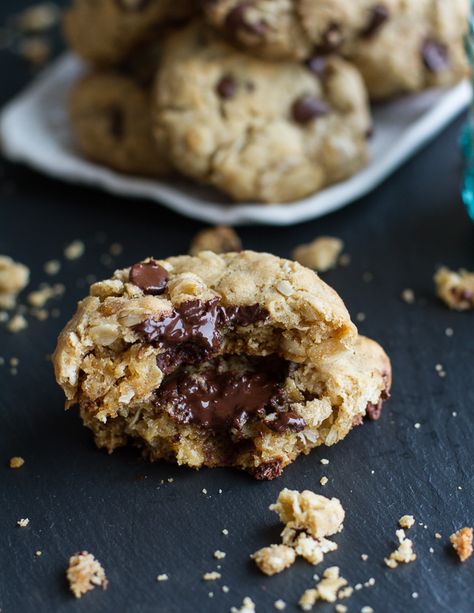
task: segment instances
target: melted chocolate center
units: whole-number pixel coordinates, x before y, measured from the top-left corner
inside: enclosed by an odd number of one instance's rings
[[[158,367],[165,373],[169,373],[183,363],[192,364],[205,361],[217,353],[220,347],[222,339],[222,333],[236,326],[245,326],[265,320],[267,316],[267,311],[258,305],[225,307],[216,298],[207,302],[195,300],[185,302],[173,310],[171,314],[159,320],[149,318],[133,328],[146,342],[164,351],[157,356]]]
[[[238,434],[250,419],[264,422],[270,428],[281,433],[289,430],[300,431],[306,426],[304,420],[295,413],[287,410],[288,400],[282,386],[288,373],[289,363],[276,356],[259,357],[246,357],[246,369],[223,370],[226,358],[220,358],[209,364],[207,368],[199,372],[182,372],[178,375],[169,378],[155,393],[155,404],[160,407],[165,406],[171,417],[181,424],[191,424],[215,431],[233,431]]]

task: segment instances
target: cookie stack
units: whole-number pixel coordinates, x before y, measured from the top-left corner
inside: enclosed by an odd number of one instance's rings
[[[70,100],[70,116],[77,143],[84,156],[127,174],[166,178],[178,174],[219,189],[236,201],[287,202],[302,198],[356,173],[366,164],[372,125],[369,102],[434,87],[452,85],[468,74],[463,45],[470,0],[201,0],[76,0],[65,16],[65,33],[70,45],[90,66],[90,73],[74,87]]]

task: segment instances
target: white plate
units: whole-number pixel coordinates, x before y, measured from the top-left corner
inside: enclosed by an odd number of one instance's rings
[[[120,196],[149,198],[182,214],[208,222],[229,224],[258,223],[272,225],[288,225],[319,217],[346,205],[375,188],[423,145],[443,129],[468,104],[471,95],[469,83],[463,83],[449,90],[427,92],[375,107],[375,132],[371,144],[371,163],[354,177],[303,200],[284,205],[232,204],[216,191],[186,182],[170,183],[125,176],[82,159],[74,148],[66,115],[66,98],[71,85],[84,70],[81,62],[71,55],[64,55],[44,72],[27,90],[8,104],[0,116],[0,132],[4,154],[9,159],[26,163],[50,176],[75,183],[94,185]]]

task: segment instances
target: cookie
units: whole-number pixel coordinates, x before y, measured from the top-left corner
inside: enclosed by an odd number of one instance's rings
[[[157,29],[162,25],[189,17],[195,12],[194,0],[74,0],[72,7],[66,13],[64,19],[64,33],[69,46],[86,61],[101,67],[120,64],[133,52],[156,36]]]
[[[277,477],[288,463],[317,445],[337,443],[357,424],[370,406],[379,406],[390,388],[390,364],[383,350],[374,342],[359,338],[340,297],[313,272],[295,263],[266,254],[245,251],[220,255],[209,252],[157,261],[150,259],[115,273],[111,279],[92,285],[89,296],[81,302],[75,316],[60,335],[53,361],[57,380],[65,392],[68,405],[78,403],[83,421],[94,433],[97,445],[112,451],[130,441],[140,445],[151,460],[166,459],[197,468],[204,466],[236,466],[262,479]]]
[[[469,9],[469,0],[405,0],[396,16],[389,20],[376,36],[366,39],[359,39],[346,49],[346,55],[361,71],[372,99],[383,99],[406,93],[414,92],[433,87],[446,87],[454,84],[466,77],[469,73],[464,47],[464,36],[467,32]]]
[[[314,62],[330,53],[340,54],[356,65],[364,76],[371,98],[379,99],[432,87],[452,85],[468,74],[462,40],[468,28],[469,0],[351,0],[224,0],[203,0],[206,18],[229,39],[253,54],[273,59],[309,59]]]
[[[286,202],[305,197],[328,185],[349,177],[366,164],[367,158],[367,134],[371,124],[365,88],[359,73],[342,59],[333,56],[310,66],[292,62],[273,63],[254,58],[237,50],[200,23],[196,23],[170,36],[165,43],[155,92],[153,117],[156,138],[162,148],[168,152],[173,163],[182,173],[199,181],[213,185],[239,201]]]
[[[347,43],[357,38],[371,38],[375,36],[403,0],[386,0],[379,2],[371,0],[202,0],[205,16],[210,23],[217,28],[231,41],[238,44],[251,53],[274,60],[301,60],[316,56],[341,51]]]
[[[130,74],[108,71],[98,71],[90,74],[81,80],[72,90],[69,101],[69,112],[72,129],[76,143],[82,155],[90,160],[127,174],[145,176],[160,177],[170,174],[171,170],[166,153],[160,149],[153,139],[151,119],[151,91],[149,83],[142,83]]]

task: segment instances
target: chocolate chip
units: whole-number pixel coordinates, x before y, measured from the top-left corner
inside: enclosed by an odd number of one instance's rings
[[[297,123],[304,124],[308,123],[315,119],[323,116],[329,113],[330,110],[328,105],[322,100],[312,95],[304,95],[295,101],[292,107],[292,112],[293,118]]]
[[[362,30],[361,35],[364,38],[370,38],[374,36],[380,29],[383,24],[389,19],[390,15],[389,9],[385,5],[381,4],[377,4],[372,7],[370,11],[369,21],[364,29]]]
[[[216,90],[220,97],[224,99],[232,99],[236,94],[237,88],[237,84],[234,78],[230,75],[226,75],[221,78],[216,87]]]
[[[109,131],[111,135],[115,140],[119,141],[123,138],[125,130],[124,127],[125,122],[124,119],[124,115],[122,109],[118,107],[111,107],[108,111],[108,115]]]
[[[149,260],[151,261],[138,263],[132,266],[129,276],[129,281],[141,289],[145,294],[152,295],[158,295],[163,294],[166,288],[168,279],[168,274],[166,270],[154,260]]]
[[[281,460],[274,460],[269,462],[263,463],[261,465],[254,469],[253,473],[254,477],[258,480],[271,480],[281,475],[283,470],[281,464]]]
[[[327,59],[324,57],[318,56],[314,56],[307,60],[306,64],[310,71],[314,74],[320,77],[324,76],[327,68]]]
[[[422,49],[422,56],[425,67],[430,71],[434,73],[437,73],[447,69],[449,65],[449,56],[447,47],[442,43],[428,38],[423,44]]]
[[[342,44],[343,40],[343,36],[340,27],[337,23],[333,23],[329,25],[329,26],[323,36],[320,44],[315,47],[315,51],[316,55],[326,55],[332,53],[338,49]]]
[[[252,2],[240,2],[239,4],[229,11],[226,17],[225,24],[226,27],[231,33],[236,34],[240,29],[260,37],[265,34],[267,28],[265,22],[261,20],[259,21],[250,21],[247,14],[252,7]]]

